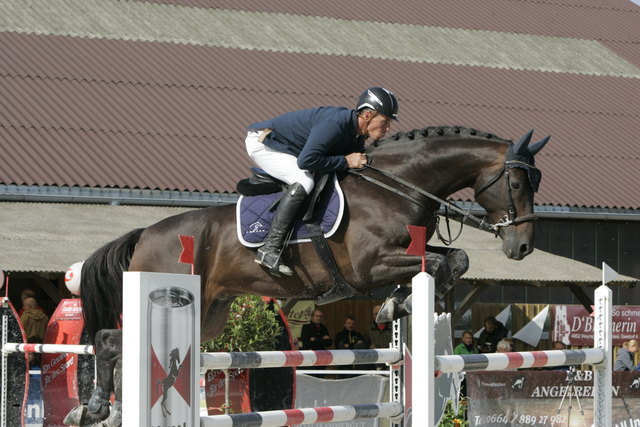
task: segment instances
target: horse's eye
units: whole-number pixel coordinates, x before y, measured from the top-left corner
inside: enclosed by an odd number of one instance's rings
[[[512,189],[516,190],[520,189],[521,185],[520,182],[512,182],[511,185]]]

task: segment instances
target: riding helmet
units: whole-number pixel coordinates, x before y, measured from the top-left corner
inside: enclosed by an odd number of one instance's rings
[[[392,118],[396,121],[400,121],[397,116],[398,112],[398,101],[394,93],[382,87],[370,87],[363,92],[358,101],[356,111],[359,111],[364,108],[370,108],[382,114]]]

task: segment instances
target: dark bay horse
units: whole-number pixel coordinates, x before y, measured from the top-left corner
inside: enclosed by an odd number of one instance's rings
[[[356,174],[344,173],[339,179],[347,204],[342,222],[338,230],[328,241],[341,274],[356,289],[363,292],[387,285],[408,283],[421,269],[421,257],[404,255],[411,239],[405,227],[409,224],[427,226],[428,238],[434,233],[435,221],[440,203],[427,196],[425,191],[442,199],[464,188],[471,187],[475,192],[475,200],[487,211],[487,220],[503,241],[502,249],[506,256],[515,260],[521,259],[533,251],[533,206],[540,175],[534,164],[534,156],[547,142],[548,138],[530,144],[531,131],[515,144],[487,133],[460,127],[431,127],[398,134],[369,146],[366,151],[372,167],[360,173],[378,180],[396,191],[376,185]],[[195,271],[202,279],[201,338],[203,342],[219,335],[225,324],[233,299],[239,295],[252,294],[282,298],[315,299],[331,287],[332,281],[309,242],[290,246],[284,252],[294,270],[293,277],[274,277],[254,261],[255,252],[239,243],[236,233],[235,204],[191,211],[165,219],[145,229],[135,230],[101,248],[84,262],[81,277],[81,294],[86,327],[90,336],[102,329],[113,329],[119,327],[123,296],[122,274],[125,270],[190,274],[190,266],[176,262],[182,250],[177,235],[195,235]],[[458,279],[468,269],[468,260],[462,251],[427,247],[427,270],[439,283]]]

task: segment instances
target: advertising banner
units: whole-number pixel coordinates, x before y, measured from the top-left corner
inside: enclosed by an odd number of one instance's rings
[[[481,426],[593,426],[594,389],[593,384],[593,371],[539,370],[512,371],[470,372],[466,374],[468,397],[468,418],[470,425]],[[613,372],[612,402],[613,427],[628,427],[640,425],[640,371]]]
[[[91,360],[91,368],[88,373],[90,383],[93,379],[93,357],[67,353],[47,353],[41,355],[41,365],[42,397],[44,405],[44,427],[64,427],[63,420],[69,411],[81,403],[79,391],[81,383],[79,372],[81,357]],[[82,308],[80,299],[62,299],[58,305],[49,322],[44,339],[44,344],[65,344],[70,345],[85,344],[82,340],[84,324],[82,316]]]
[[[583,346],[593,346],[594,318],[583,306],[577,305],[553,305],[554,320],[552,330],[552,341],[561,341],[568,345]],[[612,338],[614,346],[620,346],[626,341],[633,339],[640,339],[640,306],[614,306],[612,313]]]
[[[199,367],[200,309],[200,277],[194,275],[136,272],[124,272],[124,286],[128,293],[123,310],[123,341],[126,345],[123,352],[123,426],[158,427],[195,427],[199,425],[200,371]]]

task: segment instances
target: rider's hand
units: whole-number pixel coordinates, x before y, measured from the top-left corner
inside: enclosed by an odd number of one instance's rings
[[[358,169],[363,168],[367,163],[367,158],[365,154],[361,153],[351,153],[345,157],[349,168],[353,168]]]

